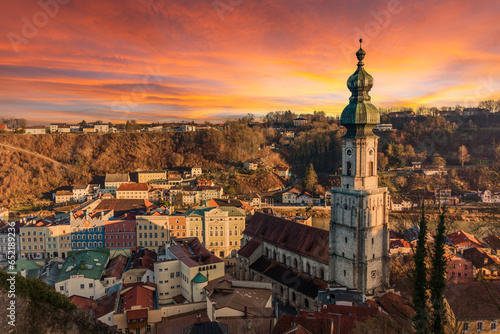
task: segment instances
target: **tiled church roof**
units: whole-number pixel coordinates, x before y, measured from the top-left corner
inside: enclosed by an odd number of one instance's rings
[[[285,219],[261,213],[255,213],[245,230],[244,234],[275,245],[279,247],[290,251],[313,259],[323,263],[328,264],[329,260],[329,232],[325,230],[320,229],[293,222]]]

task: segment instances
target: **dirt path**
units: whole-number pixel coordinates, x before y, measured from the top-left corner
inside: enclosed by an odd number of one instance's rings
[[[19,151],[32,155],[39,157],[43,159],[51,162],[57,165],[66,169],[68,169],[69,168],[65,165],[53,159],[47,157],[41,154],[23,149],[18,147],[13,146],[6,144],[4,144],[0,143],[0,146],[5,147],[5,148]]]

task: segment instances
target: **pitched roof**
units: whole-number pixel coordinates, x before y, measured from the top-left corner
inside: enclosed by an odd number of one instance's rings
[[[402,239],[392,239],[390,242],[390,247],[388,248],[392,249],[406,247],[404,248],[408,248],[412,247],[410,245],[406,240]]]
[[[145,183],[123,183],[118,187],[116,191],[118,192],[121,191],[147,191],[149,190],[149,186]]]
[[[256,240],[258,239],[250,239],[238,252],[238,254],[246,258],[249,258],[262,243],[263,242]]]
[[[128,270],[133,269],[148,269],[152,271],[154,271],[154,262],[156,261],[157,257],[157,253],[151,251],[147,249],[141,249],[140,251],[132,254],[130,262],[130,266],[126,269]]]
[[[99,318],[114,311],[115,311],[115,307],[117,299],[119,295],[119,291],[117,291],[112,294],[103,297],[97,300],[96,301],[96,305],[94,317]]]
[[[189,326],[184,329],[183,333],[188,334],[227,334],[229,333],[227,325],[216,321],[217,322],[209,322],[195,323]]]
[[[289,193],[299,195],[301,193],[298,189],[294,188],[293,188],[288,191],[284,193]]]
[[[152,208],[153,204],[143,199],[103,199],[97,206],[93,211],[100,211],[113,210],[115,215],[116,216],[120,216],[127,213],[131,211],[138,212],[146,212],[148,208]]]
[[[500,311],[496,302],[491,296],[500,296],[500,282],[496,281],[497,282],[473,282],[457,284],[446,284],[445,297],[453,312],[458,321],[489,320],[496,320],[500,318]]]
[[[130,310],[134,306],[141,306],[142,308],[146,308],[152,310],[154,309],[154,296],[155,292],[150,289],[140,285],[138,285],[133,287],[129,290],[125,292],[122,292],[121,301],[121,314],[126,310]]]
[[[174,244],[167,249],[178,259],[182,262],[189,267],[194,267],[209,264],[223,262],[222,260],[207,250],[196,237],[192,238],[181,238],[173,240]]]
[[[88,313],[96,318],[98,318],[115,311],[115,306],[116,300],[118,296],[118,290],[112,294],[108,295],[96,300],[85,297],[74,295],[70,297],[70,301],[82,310]]]
[[[453,245],[456,246],[460,245],[460,244],[469,242],[474,244],[479,247],[483,246],[481,242],[473,235],[461,230],[458,231],[453,233],[449,235],[448,234],[448,238]]]
[[[122,173],[124,174],[117,173],[113,174],[111,173],[107,173],[105,177],[105,182],[128,182],[130,181],[129,174],[127,173]]]
[[[74,194],[70,191],[66,190],[60,190],[62,191],[57,191],[55,195],[56,197],[59,196],[71,196]]]
[[[277,262],[264,256],[262,256],[250,266],[250,269],[254,270],[268,277],[273,280],[277,281],[284,285],[312,298],[316,298],[319,290],[323,290],[327,288],[327,284],[325,281],[318,278],[314,278],[306,273],[300,273],[293,268]]]
[[[291,332],[289,331],[299,325],[311,333],[335,333],[334,328],[336,328],[335,324],[333,319],[327,318],[304,317],[299,316],[287,315],[285,314],[280,317],[275,326],[272,332],[273,334],[296,333],[301,333],[299,332]]]
[[[243,209],[248,212],[253,210],[253,207],[242,201],[238,199],[211,199],[208,203],[209,206],[212,207],[228,208],[231,207],[239,208]]]
[[[482,249],[475,247],[471,247],[463,251],[463,255],[465,259],[469,260],[477,269],[486,267],[492,265],[496,265],[500,270],[500,261],[497,257],[490,254],[486,251]]]
[[[483,240],[489,247],[493,249],[498,250],[500,249],[500,237],[499,237],[496,235],[490,235],[486,237]]]
[[[293,252],[316,260],[323,263],[328,264],[329,260],[328,248],[329,242],[329,231],[324,230],[312,227],[270,215],[257,212],[251,219],[243,233],[258,239],[275,245]]]
[[[118,279],[121,279],[122,274],[124,270],[128,260],[126,256],[120,254],[116,257],[109,261],[106,271],[104,275],[105,278],[114,277]]]
[[[410,305],[409,301],[391,292],[387,293],[377,300],[377,303],[399,324],[406,323],[408,327],[411,323],[412,318],[416,313]]]
[[[228,212],[229,217],[230,216],[241,216],[245,218],[246,214],[244,210],[237,207],[231,206],[200,206],[195,209],[187,212],[186,211],[186,216],[198,215],[199,216],[205,216],[206,213],[217,208],[218,209]]]
[[[69,298],[70,302],[74,304],[79,308],[85,312],[91,314],[93,314],[94,309],[95,305],[94,304],[94,300],[90,299],[91,298],[83,297],[78,295],[74,295]]]
[[[100,249],[96,250],[78,251],[69,252],[65,262],[57,279],[56,282],[64,281],[75,275],[84,275],[85,278],[100,280],[104,269],[109,257],[109,249]]]

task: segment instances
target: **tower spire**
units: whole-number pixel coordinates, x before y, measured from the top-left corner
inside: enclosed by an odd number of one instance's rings
[[[347,87],[352,93],[349,99],[349,104],[342,113],[341,118],[341,124],[345,126],[348,131],[347,136],[372,136],[371,129],[380,122],[380,116],[378,110],[371,102],[371,98],[369,94],[374,82],[372,76],[365,70],[363,61],[367,53],[362,48],[363,39],[359,39],[360,47],[356,54],[358,61],[356,71],[351,75],[347,81]]]
[[[357,66],[360,67],[364,66],[363,60],[366,54],[366,53],[362,48],[362,39],[359,40],[360,44],[360,48],[356,53],[357,58],[359,62],[358,62]]]

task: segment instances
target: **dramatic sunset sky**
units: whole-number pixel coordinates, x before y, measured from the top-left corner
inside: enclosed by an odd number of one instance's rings
[[[25,117],[30,124],[100,120],[121,122],[132,119],[140,121],[199,120],[218,120],[252,113],[259,116],[275,110],[291,110],[298,113],[322,110],[332,115],[339,114],[347,103],[350,94],[344,83],[356,67],[355,51],[360,47],[356,40],[363,36],[366,70],[376,78],[371,98],[376,106],[461,105],[470,106],[490,97],[500,99],[500,0],[343,0],[43,0],[50,15],[45,14],[38,0],[1,0],[0,8],[0,117]]]

